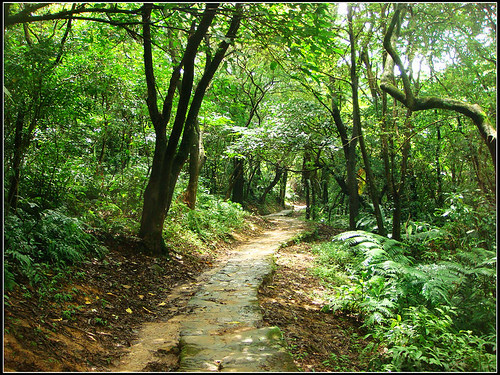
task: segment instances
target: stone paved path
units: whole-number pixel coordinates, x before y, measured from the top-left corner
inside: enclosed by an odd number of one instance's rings
[[[272,256],[281,244],[289,240],[303,229],[303,222],[282,214],[271,215],[271,219],[279,223],[279,229],[268,230],[254,240],[238,248],[234,256],[204,284],[188,303],[190,313],[182,319],[180,330],[180,372],[197,371],[260,372],[272,372],[297,371],[292,359],[283,346],[281,331],[276,327],[263,327],[262,316],[257,297],[257,291],[264,278],[272,272],[273,263]]]

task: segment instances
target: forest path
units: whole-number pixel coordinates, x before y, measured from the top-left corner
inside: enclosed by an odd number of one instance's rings
[[[273,270],[273,254],[283,244],[305,229],[306,223],[299,219],[287,216],[291,210],[267,216],[268,219],[276,223],[276,227],[237,247],[228,258],[227,262],[200,275],[196,283],[190,286],[182,286],[173,291],[172,298],[178,298],[180,305],[184,299],[186,311],[165,322],[149,323],[143,326],[139,333],[139,338],[120,362],[112,371],[157,371],[179,359],[178,371],[185,372],[194,371],[269,372],[297,371],[291,356],[283,348],[281,331],[276,327],[265,327],[257,296],[258,289],[263,281]],[[196,294],[185,303],[193,288],[197,289]]]

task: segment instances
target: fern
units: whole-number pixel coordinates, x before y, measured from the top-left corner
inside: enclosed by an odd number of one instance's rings
[[[346,231],[334,237],[332,241],[342,241],[358,250],[369,249],[383,249],[392,257],[405,251],[407,246],[401,242],[382,236],[372,233],[364,231]]]
[[[5,220],[5,245],[4,258],[5,262],[4,271],[8,276],[9,287],[13,287],[15,280],[21,277],[26,277],[30,283],[35,284],[41,282],[45,277],[40,270],[41,265],[50,264],[55,271],[68,265],[80,262],[88,255],[102,255],[107,250],[98,244],[94,237],[84,231],[84,224],[77,219],[66,216],[63,212],[56,210],[47,210],[28,214],[20,209],[17,215],[9,215]]]
[[[6,290],[12,290],[17,284],[15,280],[15,274],[11,271],[10,266],[11,268],[10,264],[6,263],[4,265],[4,285]]]
[[[408,266],[412,264],[412,259],[404,253],[409,250],[406,245],[398,241],[394,240],[372,233],[361,231],[348,231],[340,234],[334,237],[332,241],[342,241],[349,245],[355,254],[362,257],[361,265],[372,272],[384,275],[396,270],[401,272],[405,270],[404,266]]]
[[[364,325],[371,328],[373,336],[383,340],[388,349],[387,363],[383,368],[388,371],[464,371],[480,368],[493,369],[495,356],[487,353],[485,347],[495,340],[483,339],[483,335],[495,335],[496,309],[496,253],[479,247],[468,250],[455,250],[446,254],[446,259],[426,264],[419,264],[408,255],[419,239],[424,242],[443,238],[448,235],[445,231],[433,230],[428,227],[417,233],[408,233],[408,240],[415,241],[411,246],[371,233],[360,231],[349,231],[336,236],[333,241],[351,252],[352,274],[348,285],[337,287],[328,307],[332,310],[356,311],[364,320]],[[425,243],[419,243],[420,249],[426,250]]]

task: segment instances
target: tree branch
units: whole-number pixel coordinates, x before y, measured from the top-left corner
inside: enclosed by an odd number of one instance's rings
[[[198,48],[209,28],[215,16],[216,10],[220,4],[208,3],[202,19],[194,34],[189,39],[182,60],[184,63],[184,72],[182,80],[182,84],[176,116],[167,147],[167,154],[174,151],[177,145],[185,125],[186,119],[186,115],[191,95],[194,77],[194,63]],[[198,85],[203,83],[201,81]]]
[[[152,4],[145,4],[142,16],[143,24],[143,42],[144,54],[143,52],[144,59],[145,75],[148,95],[146,101],[148,109],[157,137],[163,132],[164,134],[164,130],[160,129],[160,116],[157,103],[157,95],[152,53],[150,22],[151,18]]]
[[[235,7],[235,12],[231,20],[230,25],[223,41],[219,43],[217,50],[211,61],[209,66],[206,69],[197,86],[186,121],[184,133],[180,148],[179,155],[180,158],[187,157],[187,152],[191,143],[191,133],[193,125],[198,116],[199,111],[206,91],[210,82],[215,74],[225,55],[230,44],[234,41],[237,32],[240,26],[242,15],[241,9],[243,4],[237,3]]]
[[[73,15],[77,14],[86,13],[111,13],[116,14],[118,13],[136,15],[140,14],[142,10],[142,5],[139,9],[128,10],[115,8],[113,9],[92,7],[90,8],[81,7],[77,8],[73,7],[71,10],[63,11],[55,13],[36,16],[32,16],[31,13],[50,4],[48,3],[41,4],[34,4],[13,15],[6,14],[4,18],[4,25],[7,27],[20,23],[26,23],[49,20],[74,18],[75,19],[79,19]],[[101,20],[99,21],[105,22],[105,20]]]
[[[381,79],[380,88],[401,103],[411,111],[416,111],[432,109],[442,109],[451,110],[463,114],[471,119],[478,129],[490,152],[493,163],[496,169],[496,140],[497,136],[496,131],[488,121],[486,115],[479,105],[466,103],[458,100],[447,98],[430,97],[418,98],[414,97],[411,89],[409,80],[406,74],[400,58],[393,45],[398,37],[394,30],[399,18],[400,9],[398,4],[390,25],[384,38],[384,47],[388,54]],[[394,80],[394,61],[400,70],[405,92],[400,90],[393,84]]]

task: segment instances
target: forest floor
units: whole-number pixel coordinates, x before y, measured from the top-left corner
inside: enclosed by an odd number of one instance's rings
[[[30,288],[16,289],[6,293],[4,312],[4,371],[101,371],[116,371],[121,358],[135,343],[148,324],[164,322],[164,328],[171,331],[171,350],[158,350],[139,371],[177,371],[179,364],[179,353],[177,344],[179,327],[175,318],[187,312],[188,303],[204,281],[201,275],[229,258],[233,249],[273,226],[269,221],[254,216],[244,232],[234,233],[232,243],[222,242],[209,254],[201,254],[194,249],[172,252],[172,261],[137,254],[137,242],[130,238],[108,238],[105,243],[110,252],[102,259],[94,259],[82,265],[54,296],[41,296]],[[280,248],[275,254],[276,264],[275,271],[259,289],[259,299],[266,325],[280,327],[287,347],[299,371],[364,371],[365,366],[359,352],[366,344],[362,339],[361,323],[355,319],[321,312],[321,306],[327,301],[326,289],[311,271],[314,262],[310,241],[299,241]],[[327,240],[334,234],[332,228],[320,226],[315,241]]]

